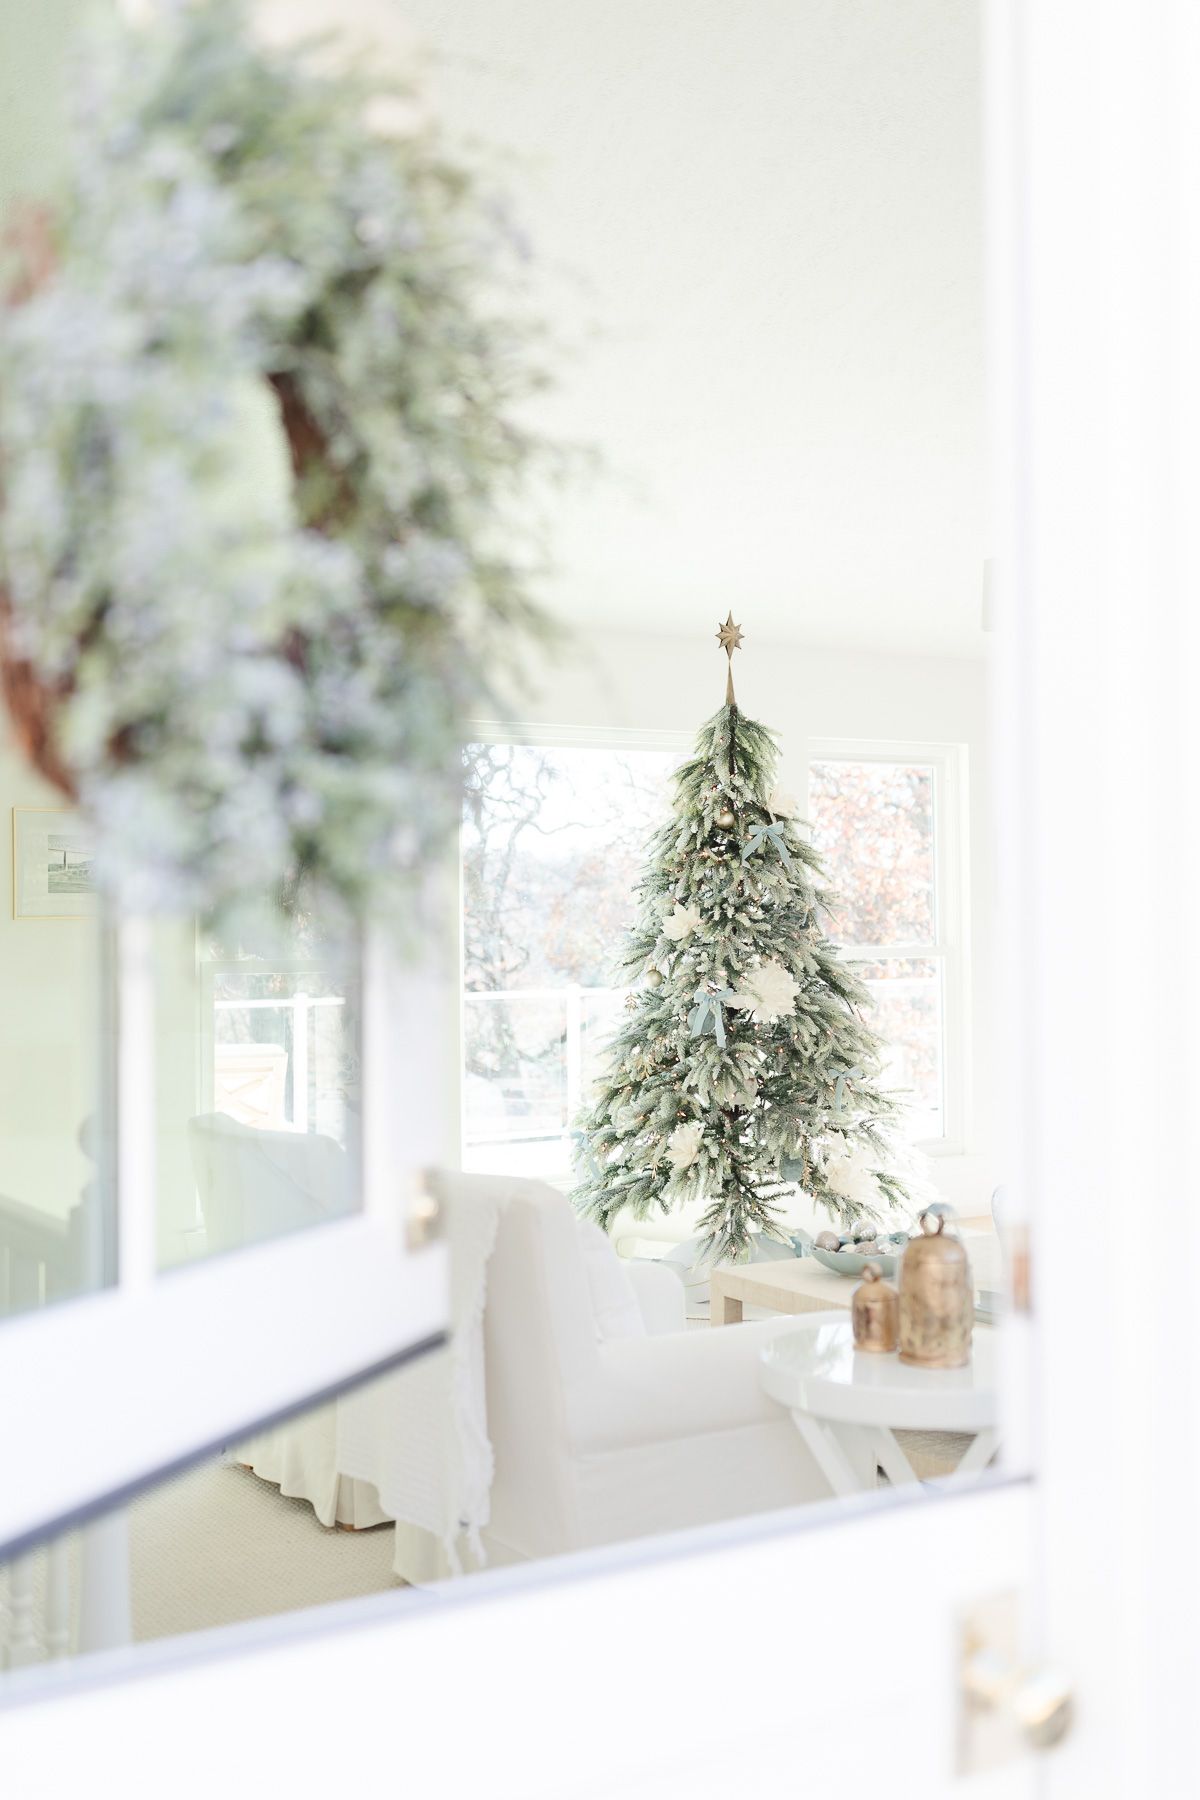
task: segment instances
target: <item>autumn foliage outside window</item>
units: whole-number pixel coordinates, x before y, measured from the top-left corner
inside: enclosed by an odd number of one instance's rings
[[[922,1140],[940,1138],[945,1131],[945,1023],[944,958],[938,914],[938,829],[935,768],[920,763],[822,758],[810,764],[809,804],[814,845],[821,851],[837,903],[831,931],[870,990],[874,1004],[871,1026],[891,1049],[884,1085],[907,1091],[912,1103],[911,1135]]]

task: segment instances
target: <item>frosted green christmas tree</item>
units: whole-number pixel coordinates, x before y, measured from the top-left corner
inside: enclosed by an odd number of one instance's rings
[[[731,615],[717,636],[731,659],[725,706],[700,730],[694,757],[676,773],[673,815],[653,838],[623,964],[637,985],[590,1108],[579,1121],[581,1144],[575,1205],[606,1228],[624,1207],[640,1218],[702,1199],[703,1256],[715,1260],[746,1255],[757,1231],[781,1235],[779,1204],[798,1186],[847,1228],[906,1202],[888,1130],[899,1108],[879,1087],[880,1044],[861,1016],[868,991],[842,964],[824,929],[830,910],[819,857],[796,829],[792,805],[774,784],[779,752],[773,734],[738,711],[732,684],[732,655],[742,636]]]

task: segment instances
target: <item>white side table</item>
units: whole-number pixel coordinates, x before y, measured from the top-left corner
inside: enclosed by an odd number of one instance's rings
[[[893,1432],[905,1429],[975,1434],[956,1472],[961,1475],[981,1474],[997,1449],[997,1337],[990,1328],[975,1329],[971,1363],[959,1370],[925,1370],[900,1363],[898,1356],[855,1351],[850,1320],[846,1313],[815,1314],[797,1327],[775,1336],[761,1352],[765,1390],[787,1409],[837,1496],[844,1497],[874,1486],[876,1467],[882,1467],[892,1485],[914,1484],[919,1480]]]

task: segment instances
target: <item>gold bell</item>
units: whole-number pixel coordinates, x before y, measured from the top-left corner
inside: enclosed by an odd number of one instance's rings
[[[962,1367],[969,1361],[974,1314],[971,1270],[965,1249],[959,1238],[944,1234],[944,1215],[926,1212],[921,1215],[922,1236],[912,1239],[902,1255],[899,1286],[899,1329],[900,1361],[910,1365],[946,1369]]]
[[[882,1271],[877,1264],[870,1262],[864,1266],[861,1283],[852,1294],[851,1307],[853,1339],[856,1350],[874,1353],[891,1353],[897,1349],[899,1329],[899,1298],[895,1289],[882,1278]]]

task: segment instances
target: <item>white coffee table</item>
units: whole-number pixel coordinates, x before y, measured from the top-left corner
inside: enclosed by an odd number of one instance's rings
[[[971,1362],[960,1370],[925,1370],[902,1364],[897,1357],[855,1351],[850,1320],[844,1313],[815,1314],[772,1338],[761,1354],[765,1390],[786,1408],[836,1494],[844,1497],[874,1486],[879,1466],[893,1485],[914,1484],[919,1479],[894,1434],[898,1429],[975,1434],[956,1472],[959,1477],[982,1473],[997,1449],[997,1333],[985,1327],[975,1330]]]

